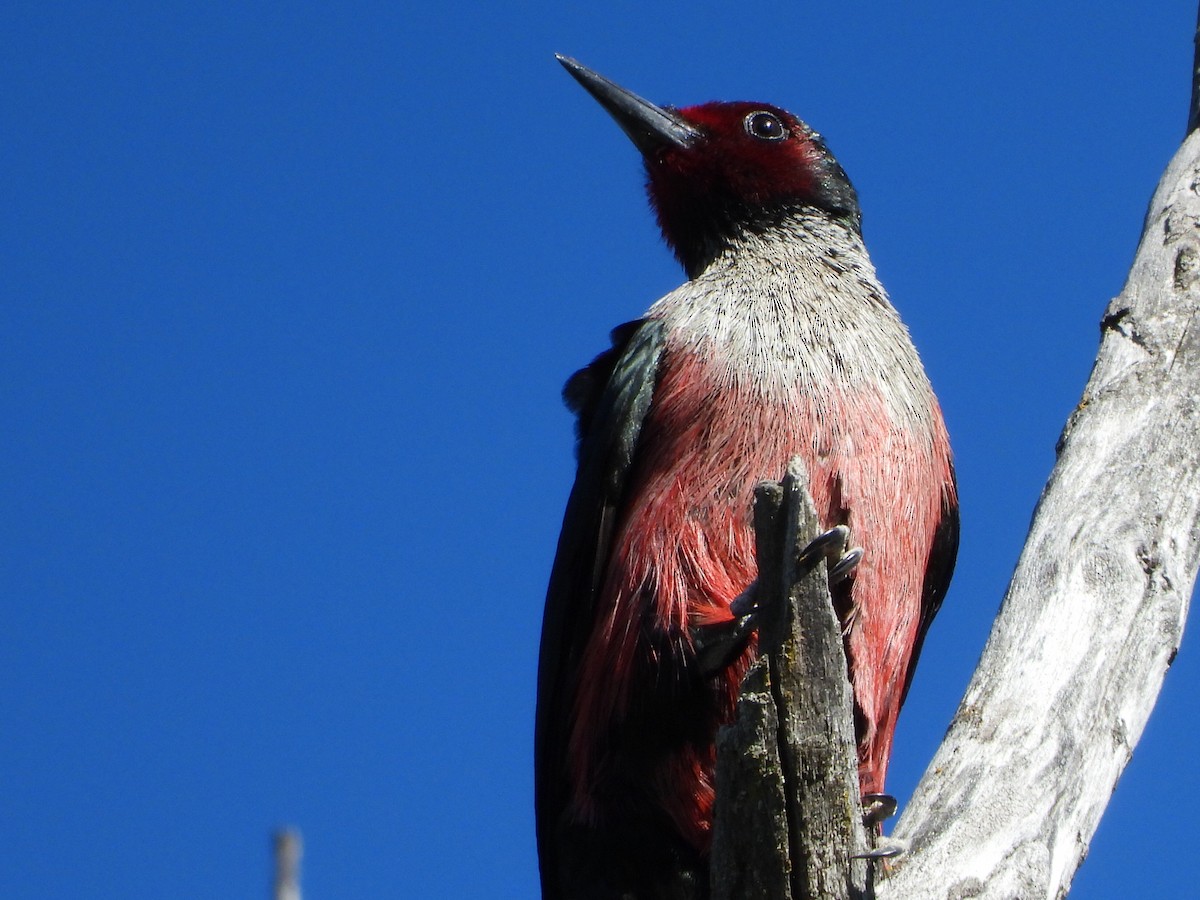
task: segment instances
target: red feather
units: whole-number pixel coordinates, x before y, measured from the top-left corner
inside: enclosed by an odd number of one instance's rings
[[[881,396],[794,395],[778,403],[753,388],[724,383],[722,366],[704,363],[696,354],[668,346],[653,404],[644,427],[624,517],[618,526],[592,633],[583,658],[569,745],[575,812],[583,821],[602,822],[615,783],[652,784],[654,797],[697,850],[707,849],[711,818],[715,730],[731,718],[739,683],[754,649],[749,646],[712,689],[681,680],[677,667],[686,664],[689,626],[729,619],[728,606],[756,577],[751,512],[754,486],[762,479],[781,479],[789,459],[800,454],[809,469],[813,500],[825,527],[845,523],[867,552],[854,577],[851,592],[855,615],[847,640],[855,698],[863,717],[860,771],[864,793],[882,791],[895,724],[922,618],[925,574],[944,504],[955,502],[947,434],[938,413],[927,436],[912,435],[894,426]],[[699,741],[682,738],[656,755],[624,753],[615,735],[649,722],[669,733],[704,735]],[[677,719],[695,714],[695,702],[679,702],[686,691],[712,696],[701,727]],[[670,681],[675,690],[645,690]]]

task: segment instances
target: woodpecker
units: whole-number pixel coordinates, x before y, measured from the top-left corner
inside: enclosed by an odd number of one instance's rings
[[[866,556],[832,592],[844,628],[863,794],[882,793],[896,721],[924,636],[946,592],[959,543],[956,482],[944,420],[910,337],[877,277],[863,242],[856,191],[818,133],[776,105],[753,102],[712,102],[680,109],[655,105],[567,57],[560,63],[613,117],[643,156],[649,198],[664,237],[689,278],[636,320],[614,329],[610,347],[567,381],[563,399],[577,417],[577,475],[568,501],[547,594],[540,651],[535,741],[536,814],[543,898],[707,898],[716,730],[733,716],[739,684],[754,651],[754,640],[729,627],[739,616],[729,605],[750,588],[756,576],[751,514],[754,485],[765,479],[779,480],[792,456],[804,458],[818,515],[826,527],[849,525]],[[714,640],[729,644],[715,659],[698,651]]]

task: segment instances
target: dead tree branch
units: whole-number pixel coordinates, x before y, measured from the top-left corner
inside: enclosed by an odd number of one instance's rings
[[[300,879],[300,863],[302,855],[302,841],[299,832],[289,827],[276,832],[273,837],[274,874],[272,900],[301,900]]]
[[[1091,378],[1058,443],[1058,462],[1040,500],[1025,548],[975,675],[942,744],[896,827],[895,836],[911,843],[911,851],[877,888],[879,898],[1055,898],[1065,895],[1119,776],[1131,757],[1179,644],[1200,556],[1200,132],[1192,131],[1170,164],[1150,205],[1142,238],[1127,283],[1101,319],[1102,345]]]
[[[759,573],[757,588],[761,616],[759,658],[743,683],[736,721],[718,738],[718,776],[713,855],[713,898],[784,900],[845,900],[865,896],[866,864],[852,858],[867,849],[860,804],[850,690],[840,628],[829,597],[824,565],[801,561],[799,554],[817,534],[818,526],[802,464],[794,460],[782,484],[761,484],[756,492],[755,519]]]

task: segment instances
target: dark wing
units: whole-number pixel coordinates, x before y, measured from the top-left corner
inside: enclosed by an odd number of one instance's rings
[[[567,505],[548,589],[542,627],[535,734],[535,806],[543,898],[557,897],[558,862],[554,831],[567,802],[566,759],[568,713],[581,654],[593,624],[595,605],[640,432],[651,403],[663,346],[663,328],[660,322],[639,320],[613,330],[613,347],[574,375],[563,390],[566,403],[577,415],[577,474]]]
[[[945,597],[954,571],[958,548],[960,527],[955,474],[951,466],[949,490],[943,495],[942,515],[935,531],[924,582],[921,615],[901,702],[906,698],[926,634]]]

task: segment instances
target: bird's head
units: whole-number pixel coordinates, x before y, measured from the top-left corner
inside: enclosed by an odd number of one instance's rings
[[[697,274],[714,256],[746,233],[769,232],[804,210],[816,210],[858,229],[860,215],[856,194],[848,178],[819,135],[798,118],[774,105],[751,102],[712,102],[680,109],[658,106],[621,87],[570,58],[559,56],[559,61],[613,117],[642,153],[647,173],[647,190],[665,238],[691,277]]]

